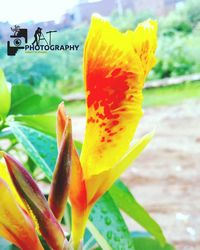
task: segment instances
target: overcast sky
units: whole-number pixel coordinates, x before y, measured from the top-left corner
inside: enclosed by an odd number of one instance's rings
[[[19,24],[19,23],[28,21],[32,20],[37,22],[41,21],[45,21],[52,20],[59,21],[60,16],[65,13],[67,9],[71,8],[78,1],[76,0],[22,0],[0,0],[0,21],[8,21],[12,24]]]

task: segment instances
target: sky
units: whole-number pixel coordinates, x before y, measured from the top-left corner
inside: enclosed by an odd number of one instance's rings
[[[74,6],[77,1],[78,0],[0,0],[0,21],[4,22],[8,21],[12,24],[18,24],[22,22],[26,22],[31,20],[36,22],[53,20],[58,21],[59,21],[60,17],[65,13],[67,9],[69,9]]]

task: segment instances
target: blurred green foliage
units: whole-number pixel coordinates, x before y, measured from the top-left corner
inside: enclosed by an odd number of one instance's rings
[[[116,11],[111,15],[110,19],[113,25],[117,26],[120,30],[124,31],[128,29],[132,29],[140,22],[148,18],[154,18],[158,19],[159,25],[159,34],[157,54],[157,64],[154,69],[150,72],[148,79],[150,80],[193,73],[200,72],[200,63],[199,59],[200,51],[200,7],[199,0],[187,0],[166,16],[157,18],[154,14],[148,11],[136,15],[130,10],[125,10],[121,17]],[[32,85],[40,93],[53,93],[56,95],[66,95],[73,92],[79,92],[83,90],[82,64],[83,60],[83,48],[88,29],[88,24],[84,23],[75,28],[69,28],[56,34],[55,38],[57,43],[68,44],[80,44],[80,49],[77,51],[73,51],[61,53],[36,54],[26,54],[19,51],[16,57],[10,57],[6,56],[5,46],[0,46],[0,59],[1,63],[0,67],[4,69],[7,78],[11,83],[16,84],[20,83]]]
[[[200,72],[200,63],[199,59],[200,51],[200,6],[198,0],[188,0],[183,4],[179,6],[176,10],[172,12],[166,17],[161,18],[159,21],[159,35],[157,55],[157,64],[150,74],[149,79],[157,79],[174,76],[189,74]]]

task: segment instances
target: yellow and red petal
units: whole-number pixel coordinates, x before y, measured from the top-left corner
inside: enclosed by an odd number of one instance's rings
[[[129,149],[128,151],[119,161],[113,168],[105,171],[86,180],[87,191],[88,199],[88,203],[90,206],[94,204],[104,193],[110,189],[110,188],[114,183],[121,175],[140,154],[148,144],[151,140],[153,136],[153,133],[149,133],[142,138]]]
[[[132,41],[133,47],[135,51],[139,56],[141,60],[143,67],[144,73],[144,77],[146,77],[149,72],[156,62],[155,52],[157,45],[157,25],[158,27],[157,21],[149,19],[139,24],[138,25],[134,32],[129,32]]]
[[[11,156],[9,154],[3,153],[3,156],[6,162],[7,167],[11,178],[14,185],[20,197],[23,201],[26,206],[29,213],[37,222],[40,232],[50,247],[55,250],[63,250],[64,245],[66,240],[63,232],[61,227],[54,216],[44,196],[40,190],[36,183],[26,169],[22,166],[20,162],[19,162]]]
[[[60,145],[60,144],[62,140],[63,135],[65,128],[67,125],[69,119],[70,118],[66,116],[65,108],[64,103],[65,102],[63,102],[59,104],[57,112],[56,130],[57,140],[58,150]]]
[[[60,114],[64,120],[65,116],[66,116],[64,112],[63,105],[61,105],[58,110],[57,121],[58,132],[59,131],[58,137],[61,137],[61,142],[59,142],[59,145],[58,156],[55,168],[53,175],[53,178],[49,195],[49,200],[48,198],[49,205],[55,216],[59,221],[61,220],[64,214],[67,201],[68,197],[69,186],[72,161],[72,146],[73,148],[72,139],[72,133],[71,120],[70,118],[66,118],[66,120],[64,130],[60,129],[58,125],[62,119],[60,119]],[[60,141],[60,138],[58,138],[58,141]]]
[[[18,247],[23,250],[42,250],[43,248],[39,240],[36,232],[34,228],[34,224],[31,219],[27,214],[18,204],[10,189],[4,180],[0,178],[0,198],[1,196],[0,203],[0,236],[6,239],[14,244]]]
[[[152,133],[145,136],[135,144],[119,162],[111,169],[105,171],[97,175],[92,176],[88,179],[84,181],[80,163],[78,157],[78,156],[74,159],[74,163],[72,169],[72,178],[70,188],[70,197],[72,208],[72,234],[74,246],[78,249],[80,241],[83,237],[84,232],[86,225],[87,220],[92,207],[95,203],[113,184],[133,161],[135,160],[152,138],[153,134]],[[75,156],[75,154],[72,155]]]
[[[87,105],[86,110],[87,120],[86,131],[81,156],[81,163],[83,167],[84,175],[86,179],[112,168],[126,152],[128,149],[142,114],[142,90],[144,82],[144,73],[143,61],[134,46],[133,39],[133,32],[122,33],[113,27],[109,22],[97,17],[93,16],[84,51],[84,75],[86,94]]]
[[[83,173],[78,154],[77,153],[75,149],[75,147],[73,147],[72,156],[72,166],[70,182],[69,196],[72,208],[72,234],[73,242],[75,249],[78,248],[80,241],[83,237],[85,228],[89,213],[89,208],[87,205],[87,195],[85,182],[83,177]]]

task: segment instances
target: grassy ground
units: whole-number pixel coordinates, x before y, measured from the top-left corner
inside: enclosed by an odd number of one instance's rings
[[[157,106],[174,105],[179,104],[185,100],[190,99],[196,99],[200,98],[200,80],[199,82],[187,83],[165,87],[146,89],[143,92],[144,96],[143,107],[153,107]],[[84,115],[85,111],[85,105],[84,101],[79,101],[75,102],[67,103],[66,108],[67,106],[68,112],[72,115]]]
[[[143,106],[145,107],[158,106],[169,105],[173,105],[178,104],[187,99],[189,99],[200,98],[200,82],[195,82],[191,83],[187,83],[179,85],[174,85],[166,87],[154,88],[144,90],[144,99]]]

